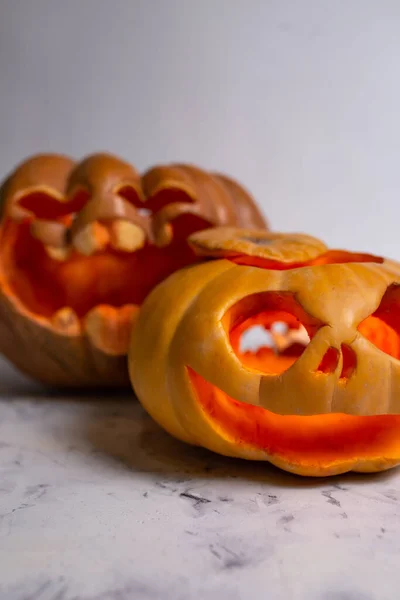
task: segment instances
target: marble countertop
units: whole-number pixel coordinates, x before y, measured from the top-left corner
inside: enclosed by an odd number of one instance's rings
[[[398,600],[400,579],[400,470],[372,476],[348,475],[326,480],[299,479],[264,464],[254,464],[222,458],[200,449],[190,448],[170,438],[152,422],[132,396],[111,397],[52,395],[34,387],[1,363],[0,394],[0,600],[216,600]]]

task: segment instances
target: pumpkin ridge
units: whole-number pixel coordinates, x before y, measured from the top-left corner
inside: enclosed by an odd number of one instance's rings
[[[201,290],[198,296],[193,296],[190,300],[186,305],[180,316],[180,321],[184,322],[185,318],[189,315],[196,301],[197,301],[203,290]],[[221,271],[216,273],[209,279],[210,283],[212,282],[216,283],[218,279],[223,277],[233,268],[233,265],[229,265],[226,270]],[[170,341],[170,346],[172,347],[177,345],[179,341],[180,331],[178,327],[175,331],[173,336]],[[173,386],[174,384],[172,380],[167,381],[167,387],[170,393],[170,397],[172,400],[172,405],[174,405],[174,395]],[[180,425],[187,435],[188,434],[192,433],[187,430],[185,423],[182,419],[179,419],[179,411],[177,411],[176,416]],[[167,367],[173,368],[173,366],[170,362]],[[170,361],[173,359],[171,354]],[[229,261],[224,261],[227,263]]]

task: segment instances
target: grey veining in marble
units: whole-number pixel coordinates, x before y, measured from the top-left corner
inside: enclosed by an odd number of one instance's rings
[[[400,470],[374,476],[349,475],[327,480],[300,479],[265,465],[228,460],[176,442],[154,425],[132,397],[107,398],[54,396],[16,384],[9,373],[1,385],[0,427],[0,600],[129,600],[133,599],[198,600],[393,600],[400,598]]]

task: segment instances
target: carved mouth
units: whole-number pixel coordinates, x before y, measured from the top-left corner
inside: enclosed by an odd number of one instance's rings
[[[337,474],[352,470],[369,472],[388,469],[399,463],[400,457],[400,415],[385,415],[359,416],[344,414],[330,414],[310,416],[280,415],[258,406],[249,405],[234,399],[222,390],[213,385],[189,368],[189,375],[199,403],[206,417],[221,433],[223,437],[248,449],[250,455],[252,451],[262,451],[270,462],[292,472],[312,476],[321,476]]]
[[[125,354],[128,347],[131,327],[139,306],[152,288],[171,273],[196,260],[194,253],[185,241],[187,234],[209,225],[204,220],[190,214],[182,214],[172,225],[172,242],[163,247],[157,247],[148,237],[145,231],[135,224],[114,219],[103,223],[93,222],[83,235],[78,235],[66,247],[48,246],[35,236],[35,220],[29,219],[20,223],[8,218],[3,226],[0,245],[3,288],[18,304],[21,311],[28,313],[66,336],[87,335],[95,346],[110,354]],[[68,221],[64,218],[53,222],[64,226]]]

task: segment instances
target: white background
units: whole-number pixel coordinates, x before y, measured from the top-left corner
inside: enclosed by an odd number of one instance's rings
[[[332,245],[379,252],[400,259],[399,217],[400,213],[400,2],[396,0],[0,0],[0,169],[4,174],[23,158],[38,151],[57,151],[77,157],[99,150],[109,150],[135,163],[140,170],[160,161],[191,161],[235,175],[255,194],[275,229],[305,231],[320,236]]]

